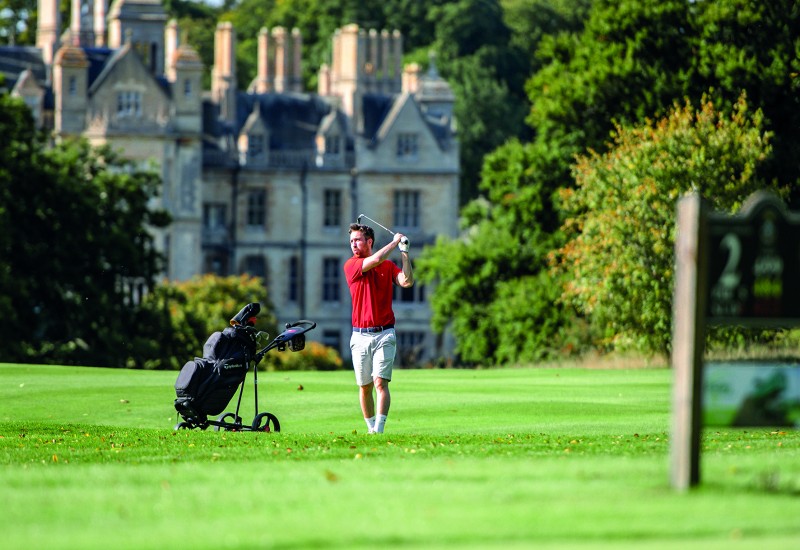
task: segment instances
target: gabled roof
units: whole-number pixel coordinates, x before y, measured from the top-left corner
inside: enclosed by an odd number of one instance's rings
[[[363,96],[364,137],[373,147],[385,139],[405,109],[412,109],[427,128],[441,149],[444,150],[451,137],[450,127],[438,120],[426,115],[412,95],[408,93],[404,93],[393,97],[370,94]]]
[[[20,75],[13,89],[15,92],[20,93],[25,89],[34,89],[40,92],[43,88],[42,84],[40,83],[31,69],[27,67]]]
[[[116,65],[128,59],[133,60],[141,66],[143,72],[156,83],[158,87],[167,97],[171,97],[171,87],[168,81],[163,77],[155,77],[144,65],[138,55],[134,52],[129,42],[118,49],[112,50],[105,48],[83,48],[84,51],[90,64],[88,85],[90,94],[94,93],[105,81],[113,71]]]

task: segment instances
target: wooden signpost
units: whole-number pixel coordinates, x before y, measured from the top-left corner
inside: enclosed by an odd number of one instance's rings
[[[697,193],[682,197],[677,206],[676,268],[673,304],[673,344],[672,365],[674,378],[671,446],[670,450],[671,484],[676,490],[686,490],[700,482],[700,443],[702,423],[703,360],[706,326],[790,327],[800,325],[800,215],[788,211],[784,203],[773,193],[758,191],[748,198],[739,214],[733,215],[712,212]]]

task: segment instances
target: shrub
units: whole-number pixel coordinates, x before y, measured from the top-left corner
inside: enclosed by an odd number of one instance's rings
[[[330,371],[343,369],[344,365],[342,360],[337,351],[317,342],[306,342],[305,348],[298,352],[292,352],[288,350],[281,352],[270,352],[266,358],[268,371]]]

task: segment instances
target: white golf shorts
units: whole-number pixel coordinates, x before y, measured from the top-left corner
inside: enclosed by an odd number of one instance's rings
[[[393,365],[396,353],[396,334],[393,328],[377,333],[365,333],[353,332],[351,337],[350,344],[353,365],[357,384],[363,386],[373,382],[376,377],[391,381]]]

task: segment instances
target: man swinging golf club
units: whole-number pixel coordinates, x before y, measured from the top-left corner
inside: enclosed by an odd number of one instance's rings
[[[411,263],[409,257],[409,241],[403,234],[393,232],[374,222],[394,235],[392,241],[373,253],[374,233],[372,227],[359,223],[364,215],[360,215],[356,223],[350,225],[349,230],[350,247],[354,255],[345,262],[344,270],[352,299],[352,333],[350,345],[356,380],[360,388],[360,406],[370,433],[383,433],[391,401],[389,388],[396,351],[395,319],[392,307],[393,283],[408,289],[414,283]],[[402,269],[387,259],[394,248],[400,248]],[[377,393],[377,416],[376,405],[373,390]]]

